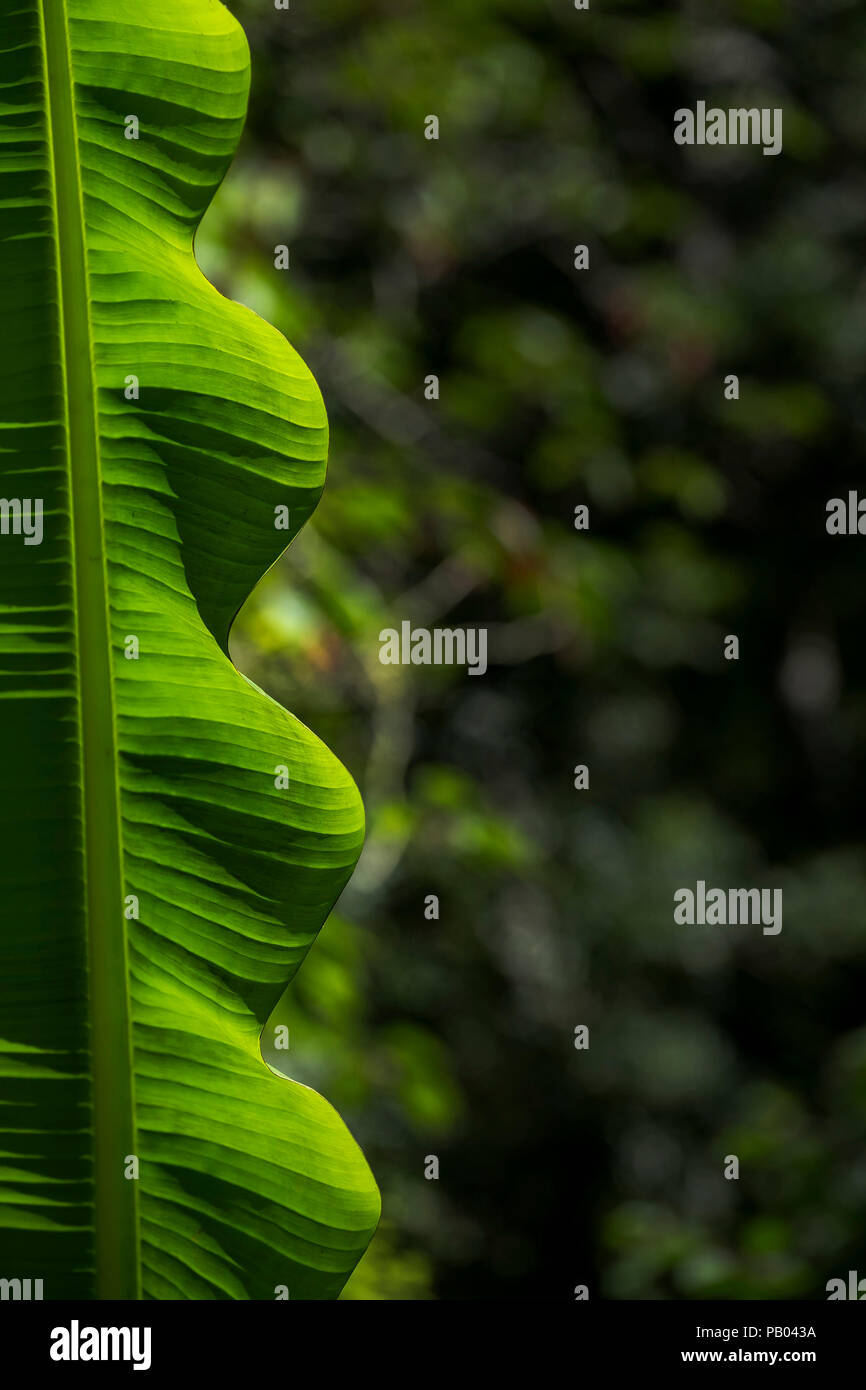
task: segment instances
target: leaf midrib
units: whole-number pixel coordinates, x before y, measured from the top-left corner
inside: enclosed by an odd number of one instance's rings
[[[110,628],[108,611],[98,426],[77,132],[66,0],[42,0],[42,24],[56,223],[62,354],[65,390],[79,688],[91,1058],[92,1077],[96,1298],[133,1299],[140,1298],[136,1181],[124,1178],[125,1157],[136,1152],[122,856]]]

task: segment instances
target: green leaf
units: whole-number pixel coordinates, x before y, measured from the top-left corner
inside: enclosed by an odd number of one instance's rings
[[[364,837],[361,802],[350,776],[315,736],[238,672],[227,657],[228,628],[243,599],[311,513],[323,488],[327,442],[325,409],[310,373],[282,336],[248,310],[221,297],[196,267],[193,235],[235,152],[246,110],[250,60],[242,30],[217,0],[10,0],[0,15],[0,457],[3,481],[0,611],[0,1275],[44,1279],[44,1297],[272,1299],[283,1285],[291,1298],[335,1298],[366,1246],[378,1219],[379,1197],[361,1152],[328,1102],[265,1066],[269,1017],[352,871]],[[289,508],[290,529],[277,529],[278,508]]]

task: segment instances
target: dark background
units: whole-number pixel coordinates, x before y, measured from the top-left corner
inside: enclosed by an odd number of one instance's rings
[[[252,596],[233,632],[236,664],[323,736],[357,778],[368,809],[368,842],[359,870],[293,986],[292,1073],[332,1099],[364,1147],[383,1193],[384,1222],[344,1296],[365,1299],[567,1299],[584,1283],[593,1298],[824,1298],[827,1279],[866,1272],[866,1044],[861,805],[866,702],[862,613],[863,538],[826,536],[825,502],[861,484],[866,338],[866,9],[852,0],[733,0],[672,4],[553,0],[325,0],[235,0],[253,52],[253,90],[245,145],[197,240],[199,262],[219,287],[280,327],[316,373],[332,420],[330,481],[314,520]],[[407,618],[417,626],[487,626],[491,666],[483,678],[459,668],[381,666],[378,632]],[[676,147],[672,113],[696,104],[784,108],[784,149]],[[783,887],[784,928],[676,926],[672,893],[700,878],[717,887]],[[722,659],[725,635],[739,635],[740,661]],[[590,506],[590,532],[573,530],[573,509]],[[575,764],[590,766],[590,790],[573,789]],[[589,245],[590,270],[573,269],[575,244]],[[740,400],[723,399],[726,374],[739,375]],[[274,269],[275,245],[290,246],[290,270]],[[426,895],[440,896],[440,920],[424,920]],[[573,1048],[576,1025],[590,1026],[590,1050]],[[440,400],[424,400],[427,374],[440,376]],[[440,1180],[424,1180],[425,1156],[439,1156]],[[740,1180],[724,1180],[727,1154],[740,1157]],[[440,119],[439,141],[423,138],[429,114]]]

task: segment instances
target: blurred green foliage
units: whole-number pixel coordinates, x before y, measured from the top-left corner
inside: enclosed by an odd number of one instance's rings
[[[293,988],[291,1071],[333,1099],[365,1148],[383,1191],[385,1220],[345,1296],[365,1299],[570,1298],[577,1282],[608,1298],[823,1298],[826,1279],[866,1265],[866,1047],[863,934],[866,867],[857,833],[866,720],[858,542],[824,535],[824,502],[858,484],[863,436],[866,11],[852,0],[732,0],[655,4],[609,0],[577,13],[568,0],[292,0],[291,10],[236,0],[253,49],[254,84],[245,146],[198,238],[199,261],[221,288],[278,324],[317,373],[333,424],[330,481],[314,520],[252,596],[233,632],[236,663],[321,734],[358,778],[368,810],[368,843],[357,874]],[[673,146],[673,111],[697,100],[784,108],[784,152]],[[672,891],[695,882],[784,887],[784,930],[681,928],[672,923]],[[382,667],[377,633],[402,622],[488,627],[491,667],[479,680],[456,668]],[[726,633],[740,635],[740,662],[721,659]],[[573,530],[575,505],[590,506],[590,531]],[[575,764],[590,765],[590,790],[573,789]],[[740,1155],[740,1182],[722,1178],[728,1153]],[[722,397],[727,373],[740,375],[740,401]],[[290,271],[274,270],[275,245],[290,246]],[[590,247],[590,271],[573,269],[575,245]],[[591,1027],[589,1051],[572,1047],[579,1023]],[[424,918],[426,895],[440,896],[440,920]],[[440,117],[440,140],[424,140],[427,115]],[[440,376],[441,399],[424,399],[428,374]],[[424,1180],[426,1156],[439,1156],[440,1180]]]

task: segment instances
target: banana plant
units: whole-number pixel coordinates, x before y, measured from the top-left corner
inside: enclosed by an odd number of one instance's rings
[[[249,55],[242,29],[218,0],[11,0],[0,15],[0,817],[0,1278],[41,1280],[44,1299],[329,1299],[337,1296],[376,1229],[380,1198],[361,1152],[336,1112],[314,1091],[289,1079],[292,1040],[271,1016],[352,871],[364,837],[361,800],[348,773],[310,731],[236,670],[228,656],[228,629],[242,601],[311,514],[322,491],[328,442],[325,409],[309,370],[275,328],[214,290],[195,262],[194,234],[237,149],[248,99]]]

